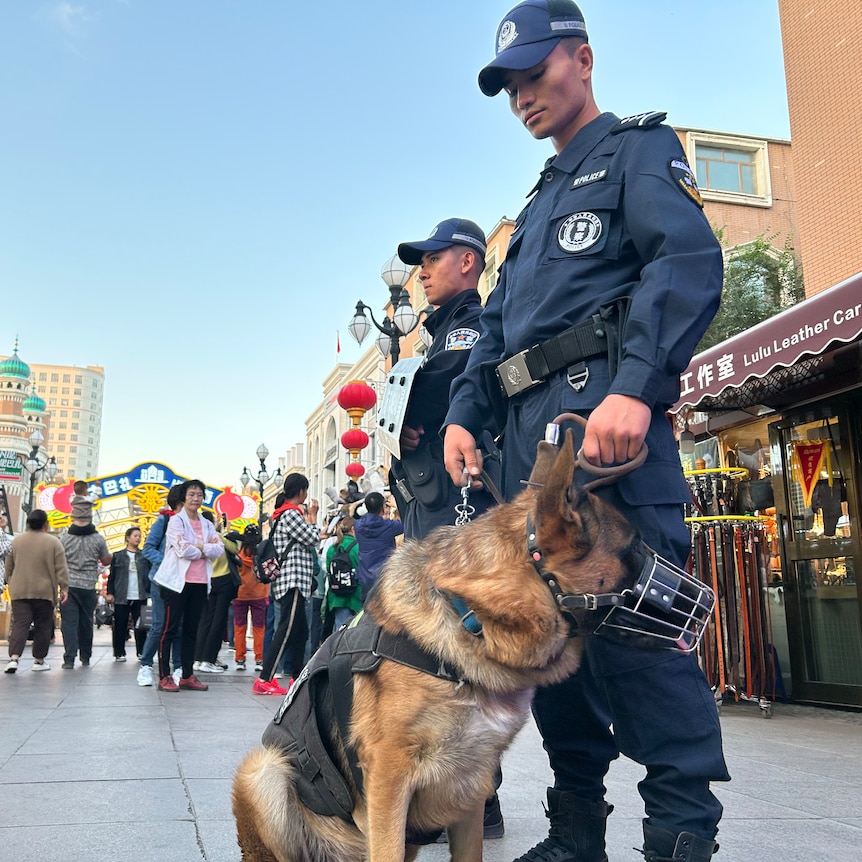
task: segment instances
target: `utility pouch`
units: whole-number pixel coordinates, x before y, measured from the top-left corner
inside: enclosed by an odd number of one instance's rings
[[[423,506],[429,509],[438,509],[447,502],[452,485],[451,480],[444,467],[443,459],[442,442],[435,441],[427,445],[422,445],[414,451],[404,453],[399,465],[404,473],[407,486],[415,499]]]

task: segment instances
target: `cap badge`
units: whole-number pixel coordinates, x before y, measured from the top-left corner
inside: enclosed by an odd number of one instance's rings
[[[511,45],[514,40],[519,36],[514,22],[510,20],[506,20],[501,26],[498,37],[497,54],[501,52]]]
[[[436,234],[439,228],[439,224],[438,226],[435,226],[429,235],[429,239],[433,238]]]

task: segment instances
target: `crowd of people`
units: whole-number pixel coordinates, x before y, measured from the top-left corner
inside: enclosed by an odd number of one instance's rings
[[[28,515],[26,532],[13,538],[6,531],[6,516],[0,517],[0,590],[8,583],[12,617],[6,673],[16,673],[28,638],[32,640],[33,671],[50,670],[46,657],[55,632],[55,613],[60,612],[64,670],[90,666],[94,627],[99,610],[112,630],[113,661],[125,664],[131,641],[138,661],[137,684],[167,692],[208,690],[200,676],[230,670],[230,652],[236,672],[252,668],[257,675],[251,687],[254,694],[281,695],[323,639],[355,616],[403,528],[380,493],[362,495],[351,481],[322,529],[317,526],[319,506],[316,500],[307,501],[308,479],[297,473],[288,475],[269,521],[269,534],[278,554],[279,572],[271,583],[262,583],[255,573],[255,552],[263,537],[259,523],[246,523],[241,531],[230,529],[226,518],[203,508],[206,486],[196,479],[170,487],[164,507],[144,535],[139,525],[126,529],[123,549],[111,554],[103,536],[93,523],[94,498],[84,481],[76,483],[69,528],[57,535],[51,533],[47,513],[36,508]],[[351,569],[333,591],[326,576],[333,559],[343,547]],[[364,521],[368,529],[361,545],[355,530]],[[249,636],[254,661],[248,663]]]

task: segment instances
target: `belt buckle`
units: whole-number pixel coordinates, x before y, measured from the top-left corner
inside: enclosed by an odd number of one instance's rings
[[[510,398],[540,384],[542,380],[534,380],[528,368],[526,362],[526,354],[534,348],[530,348],[521,351],[500,363],[496,369],[499,378],[507,396]]]

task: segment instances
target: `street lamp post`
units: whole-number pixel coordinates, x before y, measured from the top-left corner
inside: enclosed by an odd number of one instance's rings
[[[361,301],[357,302],[355,314],[348,325],[348,330],[360,346],[371,330],[372,323],[380,334],[377,339],[377,347],[383,357],[391,356],[393,366],[398,362],[400,354],[400,340],[415,329],[419,322],[419,317],[412,307],[406,286],[412,267],[402,262],[396,254],[385,263],[380,275],[390,292],[390,300],[393,310],[392,317],[385,316],[382,323],[378,323],[369,307]],[[366,315],[366,310],[371,319],[371,324]]]
[[[256,454],[260,464],[256,479],[258,486],[260,499],[259,504],[259,525],[262,531],[264,520],[264,487],[271,480],[277,484],[282,477],[281,469],[277,468],[276,472],[271,477],[268,472],[265,462],[269,454],[269,451],[265,444],[261,443],[257,449]],[[244,490],[248,487],[252,479],[247,467],[243,467],[243,472],[240,477],[240,482]]]
[[[23,465],[30,477],[28,501],[21,507],[28,516],[33,509],[33,501],[37,474],[43,474],[50,480],[56,476],[59,469],[54,456],[48,458],[44,455],[45,461],[39,461],[39,451],[44,441],[44,437],[40,430],[35,428],[28,439],[32,449]]]

